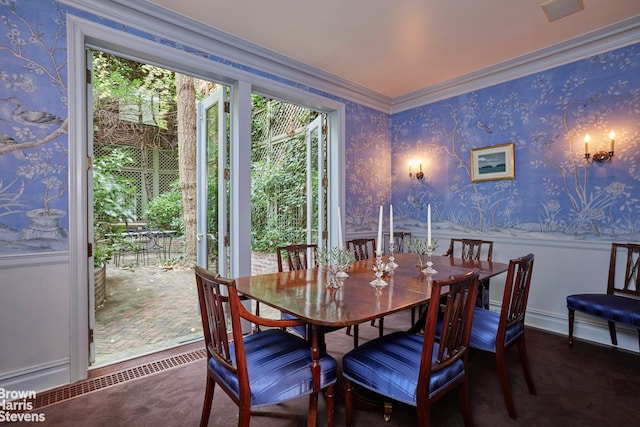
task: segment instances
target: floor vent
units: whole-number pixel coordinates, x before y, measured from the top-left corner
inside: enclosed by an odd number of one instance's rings
[[[58,388],[38,394],[33,404],[33,409],[39,409],[96,391],[100,390],[129,381],[167,370],[195,361],[206,358],[206,351],[203,349],[169,357],[165,359],[126,369]]]

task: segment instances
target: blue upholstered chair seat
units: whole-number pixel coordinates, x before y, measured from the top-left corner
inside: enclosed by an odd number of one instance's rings
[[[251,406],[256,407],[278,403],[307,394],[312,394],[313,385],[310,375],[311,353],[308,343],[303,339],[278,329],[270,329],[247,336],[244,340],[247,361],[249,381],[251,390]],[[320,357],[321,375],[321,389],[335,382],[337,370],[337,361],[323,352]],[[237,377],[221,366],[215,358],[211,358],[208,368],[218,379],[226,384],[238,396],[239,392]],[[231,352],[235,363],[235,351],[231,347]],[[329,377],[334,381],[326,381]]]
[[[299,325],[286,328],[293,332],[301,337],[306,339],[307,330],[306,325]],[[281,316],[282,319],[291,320],[296,320],[299,319],[295,316],[286,313],[282,313]],[[344,327],[326,327],[324,332],[331,332],[342,328]]]
[[[576,294],[567,297],[567,308],[603,318],[610,321],[621,323],[640,329],[640,300],[623,296],[608,294]]]
[[[470,347],[473,348],[495,353],[496,351],[496,339],[500,318],[500,314],[483,308],[476,308],[473,319],[470,343]],[[518,339],[523,334],[524,330],[522,323],[517,323],[505,331],[505,347],[510,346],[513,341]]]
[[[396,332],[368,342],[354,349],[345,355],[343,359],[343,375],[354,383],[372,391],[388,396],[393,399],[413,406],[417,405],[416,389],[418,381],[419,368],[424,337],[403,332]],[[464,373],[464,365],[462,360],[458,360],[447,368],[432,374],[429,386],[429,396],[446,386]],[[436,342],[433,353],[437,355],[438,347]]]

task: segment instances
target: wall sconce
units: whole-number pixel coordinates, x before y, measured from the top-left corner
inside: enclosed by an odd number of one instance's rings
[[[418,171],[414,173],[413,170],[414,161],[410,161],[409,164],[409,175],[410,179],[416,178],[416,179],[420,180],[424,179],[424,174],[422,170],[422,164],[420,161],[419,165],[419,169]]]
[[[589,151],[589,147],[590,137],[588,133],[586,134],[584,139],[585,143],[585,160],[588,164],[592,164],[594,161],[598,163],[606,163],[611,162],[612,158],[614,155],[614,150],[615,132],[611,131],[609,135],[610,140],[609,151],[598,151],[591,156]]]

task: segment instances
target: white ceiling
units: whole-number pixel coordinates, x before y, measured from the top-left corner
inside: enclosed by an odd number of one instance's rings
[[[640,0],[583,0],[584,10],[550,23],[540,6],[545,0],[234,0],[148,0],[161,6],[293,59],[325,71],[352,83],[392,98],[428,88],[591,32],[640,14]]]

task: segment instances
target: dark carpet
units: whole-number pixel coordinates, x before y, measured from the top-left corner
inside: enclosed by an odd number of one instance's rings
[[[566,337],[527,328],[526,336],[531,366],[538,396],[529,396],[515,348],[509,352],[509,375],[518,418],[515,422],[508,417],[499,384],[493,355],[475,351],[470,354],[470,392],[474,421],[477,426],[637,426],[640,419],[640,355],[578,341],[569,350]],[[88,394],[35,411],[45,415],[44,426],[195,426],[199,424],[205,381],[205,359],[197,361]],[[253,413],[251,426],[305,426],[308,401],[306,397]],[[359,407],[354,411],[355,426],[414,426],[416,421],[414,408],[393,403],[391,418],[386,424],[381,410]],[[434,404],[431,417],[433,426],[463,426],[456,393],[452,393]],[[237,406],[217,387],[209,426],[234,426],[237,422]],[[338,361],[353,345],[352,338],[340,330],[327,334],[327,349]],[[385,333],[406,328],[409,323],[409,313],[400,313],[385,318]],[[377,328],[364,323],[360,328],[360,342],[377,336]],[[344,425],[345,406],[340,399],[336,405],[336,426]],[[320,397],[318,426],[326,425],[325,400]]]

